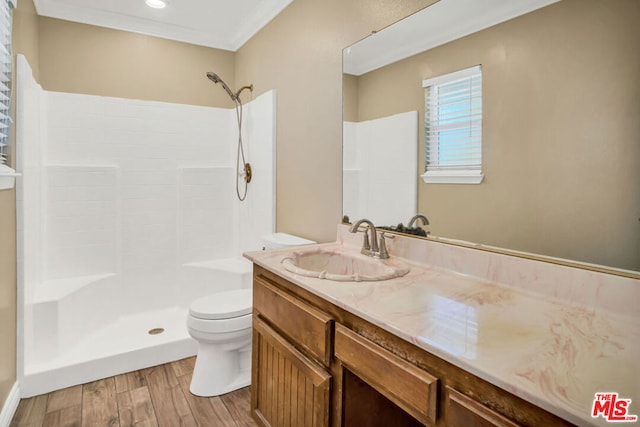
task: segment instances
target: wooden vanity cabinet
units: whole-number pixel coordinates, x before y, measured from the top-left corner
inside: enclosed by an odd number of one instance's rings
[[[254,265],[254,304],[251,407],[253,418],[262,426],[338,426],[342,427],[393,426],[413,427],[422,425],[459,427],[568,426],[573,425],[481,379],[390,333],[259,266]]]

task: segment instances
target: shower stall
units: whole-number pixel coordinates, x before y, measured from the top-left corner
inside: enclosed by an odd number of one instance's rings
[[[240,256],[243,251],[261,249],[260,237],[275,230],[275,92],[267,92],[244,106],[242,132],[247,156],[252,162],[253,179],[247,199],[240,203],[235,192],[237,123],[235,110],[45,91],[38,85],[25,58],[18,55],[16,79],[16,167],[23,174],[17,183],[18,221],[18,373],[22,398],[193,355],[198,347],[185,330],[188,307],[192,300],[217,291],[251,286],[251,264]]]

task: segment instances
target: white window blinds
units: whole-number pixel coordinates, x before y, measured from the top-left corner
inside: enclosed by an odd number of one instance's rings
[[[11,85],[12,63],[11,35],[12,19],[12,4],[7,0],[0,0],[0,165],[4,165],[7,161],[9,138],[9,134],[11,127],[10,106],[11,108]]]
[[[482,179],[481,165],[482,149],[482,78],[480,65],[423,81],[425,92],[425,151],[426,161],[425,173],[422,177],[427,182],[460,183],[480,183]]]

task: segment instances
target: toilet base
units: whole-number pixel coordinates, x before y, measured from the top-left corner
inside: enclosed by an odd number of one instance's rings
[[[251,385],[251,345],[250,340],[248,344],[241,348],[229,351],[223,350],[220,344],[201,343],[197,356],[189,391],[195,395],[205,397],[217,396]]]

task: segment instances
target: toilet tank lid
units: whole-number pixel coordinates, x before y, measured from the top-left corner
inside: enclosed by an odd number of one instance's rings
[[[252,313],[252,289],[238,289],[240,290],[223,291],[200,298],[192,302],[189,309],[190,315],[200,319],[213,320],[228,319],[238,317]]]
[[[297,246],[308,245],[317,243],[317,242],[300,237],[292,235],[285,233],[273,233],[269,234],[265,234],[262,238],[267,248],[279,248]]]

